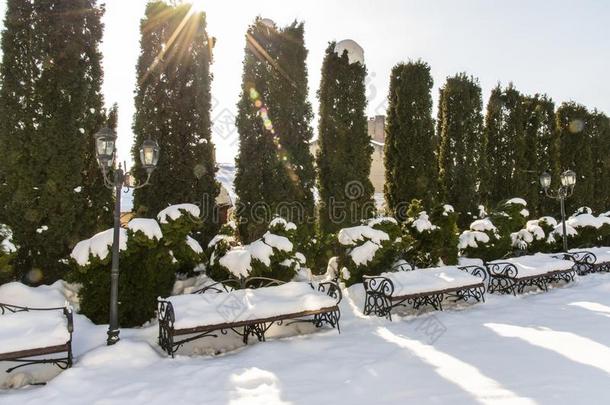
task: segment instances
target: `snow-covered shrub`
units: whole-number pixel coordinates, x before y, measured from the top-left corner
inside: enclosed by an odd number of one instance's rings
[[[573,232],[568,233],[569,239],[570,247],[575,248],[583,248],[602,245],[610,234],[610,217],[603,215],[595,216],[590,208],[586,207],[580,207],[570,218],[566,220],[566,224],[572,228]]]
[[[126,229],[120,228],[119,248],[120,252],[119,319],[122,326],[130,327],[143,324],[154,317],[157,297],[170,295],[177,271],[184,271],[186,265],[180,262],[178,258],[184,259],[191,264],[204,261],[203,251],[200,245],[185,232],[183,223],[177,220],[183,215],[188,215],[188,209],[177,209],[174,215],[159,218],[159,223],[156,219],[138,218],[132,219],[128,224]],[[107,323],[110,291],[110,277],[112,253],[113,229],[108,229],[78,243],[71,252],[71,261],[74,268],[68,276],[69,281],[80,283],[82,287],[79,291],[80,311],[96,323]]]
[[[380,217],[371,219],[358,226],[341,229],[337,236],[341,249],[339,257],[339,277],[349,286],[362,281],[362,275],[377,275],[391,269],[392,265],[404,252],[405,241],[401,234],[401,229],[396,220],[390,217]]]
[[[297,250],[294,242],[297,228],[295,224],[287,221],[280,217],[276,217],[269,225],[268,231],[260,238],[247,245],[242,245],[237,242],[234,228],[225,226],[210,242],[208,246],[209,257],[208,268],[208,275],[215,280],[219,281],[242,277],[267,277],[284,281],[289,281],[294,278],[298,270],[305,266],[306,262],[305,256]]]
[[[538,219],[527,221],[524,228],[516,232],[511,233],[512,246],[516,249],[523,251],[527,251],[531,253],[544,252],[555,252],[559,246],[557,242],[557,221],[551,217],[546,216]]]
[[[318,232],[315,236],[306,241],[302,241],[301,250],[307,259],[308,267],[311,269],[312,273],[317,275],[324,274],[327,268],[328,263],[330,259],[339,255],[341,249],[337,239],[337,233],[328,233]]]
[[[10,263],[14,255],[16,248],[12,242],[11,236],[11,232],[7,226],[0,224],[0,285],[10,281],[14,281],[14,276],[12,267]]]
[[[529,236],[520,232],[526,224],[526,220],[529,215],[527,208],[527,203],[522,198],[513,198],[500,203],[496,209],[490,213],[488,217],[476,220],[471,223],[469,229],[460,234],[458,246],[462,255],[473,258],[479,258],[485,261],[495,260],[511,254],[514,249],[514,244],[524,246],[518,238],[524,238],[529,239]]]
[[[430,213],[424,210],[420,200],[413,200],[409,207],[404,228],[405,233],[410,236],[411,243],[406,252],[405,257],[410,263],[422,268],[446,264],[457,264],[458,254],[458,239],[457,216],[453,207],[447,204],[435,206]]]

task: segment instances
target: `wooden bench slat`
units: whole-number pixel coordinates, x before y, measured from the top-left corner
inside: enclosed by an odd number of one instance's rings
[[[69,342],[66,342],[65,344],[40,348],[31,349],[11,352],[4,353],[0,353],[0,361],[5,361],[20,358],[24,358],[37,356],[41,355],[58,353],[65,352],[69,350]]]

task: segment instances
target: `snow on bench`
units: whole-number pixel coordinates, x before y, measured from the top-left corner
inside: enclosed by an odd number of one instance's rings
[[[372,313],[380,316],[384,316],[391,320],[391,310],[399,306],[410,306],[414,309],[429,305],[438,310],[442,310],[442,302],[446,297],[456,301],[467,301],[472,298],[479,302],[484,300],[486,273],[484,267],[473,265],[468,266],[448,266],[424,269],[406,270],[401,265],[399,271],[386,272],[376,276],[363,276],[366,295],[364,312],[367,316]]]
[[[522,293],[526,287],[537,287],[547,292],[549,283],[561,281],[569,282],[573,280],[576,273],[575,263],[571,260],[567,260],[561,256],[549,254],[538,253],[538,254],[517,257],[489,262],[485,264],[490,280],[488,288],[489,293],[497,292],[511,294]]]
[[[340,314],[338,305],[341,299],[339,286],[332,282],[325,282],[317,285],[301,282],[287,282],[259,277],[229,280],[209,285],[191,294],[159,298],[158,303],[159,335],[159,344],[172,357],[179,348],[186,343],[204,337],[218,337],[217,332],[224,334],[231,330],[242,336],[244,344],[248,343],[248,336],[256,336],[259,341],[264,341],[266,331],[274,324],[280,325],[285,320],[291,319],[296,321],[311,322],[317,327],[327,324],[338,329]],[[180,340],[174,340],[177,336],[194,335]],[[249,288],[257,285],[260,288]]]
[[[72,338],[73,326],[72,309],[67,305],[59,306],[57,301],[62,302],[57,291],[52,291],[52,286],[33,288],[15,282],[6,284],[0,287],[0,360],[19,364],[7,369],[6,372],[10,372],[18,368],[34,364],[46,363],[53,364],[64,370],[72,365]],[[67,353],[61,357],[41,357],[58,353]],[[50,307],[49,304],[58,306]]]

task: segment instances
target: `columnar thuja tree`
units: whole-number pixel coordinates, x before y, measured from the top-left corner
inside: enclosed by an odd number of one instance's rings
[[[592,151],[594,175],[594,198],[591,204],[592,208],[598,212],[604,212],[610,210],[610,120],[604,113],[594,110],[590,115],[592,138],[592,143],[591,147]]]
[[[134,204],[138,212],[151,215],[174,203],[201,203],[203,223],[211,229],[205,229],[201,239],[205,240],[215,231],[215,199],[219,191],[219,185],[215,179],[215,153],[211,138],[210,110],[211,106],[210,84],[211,80],[210,66],[212,55],[213,39],[206,33],[206,18],[204,12],[194,12],[190,4],[171,5],[161,1],[154,1],[147,4],[144,18],[141,22],[141,51],[137,66],[136,110],[133,127],[135,135],[133,154],[135,165],[133,172],[140,181],[145,181],[146,172],[140,169],[139,147],[145,139],[155,139],[159,144],[161,152],[157,168],[151,176],[152,186],[139,189],[134,194]]]
[[[307,73],[305,65],[306,50],[303,41],[303,25],[295,23],[281,30],[270,20],[257,18],[247,31],[245,54],[243,65],[242,86],[236,122],[240,138],[239,154],[236,160],[237,171],[235,181],[236,192],[239,198],[236,211],[239,237],[246,243],[260,238],[267,229],[268,224],[276,213],[285,217],[292,222],[301,224],[310,222],[313,212],[313,198],[311,188],[313,184],[313,170],[312,157],[308,150],[308,142],[312,134],[308,122],[311,117],[311,107],[306,99],[307,87]]]
[[[333,232],[341,228],[359,223],[361,219],[369,217],[374,209],[372,198],[374,189],[369,179],[372,149],[367,130],[367,122],[365,114],[366,101],[364,80],[366,75],[366,68],[363,60],[345,50],[340,55],[335,51],[336,44],[332,41],[327,48],[323,63],[320,87],[318,91],[319,104],[319,149],[316,157],[319,174],[320,210],[319,217],[321,230],[325,232]]]
[[[102,183],[94,180],[88,168],[92,167],[92,136],[104,122],[103,101],[100,91],[102,73],[100,64],[101,56],[98,48],[102,35],[101,19],[103,8],[97,7],[94,0],[54,1],[35,2],[20,0],[9,0],[2,41],[3,57],[1,72],[2,89],[0,93],[0,143],[2,172],[8,193],[3,193],[5,210],[4,220],[13,232],[13,241],[18,247],[15,260],[15,269],[28,283],[48,282],[58,277],[65,268],[63,260],[76,242],[98,225],[92,219],[106,217],[97,212],[110,204],[110,194],[101,190]]]
[[[487,156],[489,167],[489,202],[493,205],[504,199],[520,195],[525,191],[528,181],[537,181],[539,173],[528,173],[525,154],[524,115],[521,94],[510,84],[504,91],[499,85],[493,89],[487,107],[487,114],[485,120],[485,137],[488,143],[487,148]]]
[[[561,163],[560,171],[571,169],[577,173],[577,180],[573,196],[566,200],[567,212],[573,212],[576,208],[590,205],[594,192],[594,179],[593,158],[591,145],[592,141],[592,131],[589,113],[585,106],[572,102],[564,102],[556,111],[556,123],[559,135]]]
[[[277,30],[274,37],[277,65],[272,69],[273,80],[269,83],[270,93],[267,102],[272,128],[279,140],[278,153],[288,179],[288,200],[283,206],[281,201],[276,213],[296,224],[299,233],[303,236],[311,235],[314,229],[314,221],[315,217],[313,191],[315,184],[315,175],[313,157],[310,151],[310,142],[314,132],[310,124],[313,117],[312,107],[307,98],[308,90],[308,78],[306,60],[308,52],[304,43],[304,24],[296,22]]]
[[[557,203],[551,199],[545,198],[537,177],[544,172],[551,173],[557,180],[559,176],[559,146],[555,121],[554,102],[545,95],[537,95],[523,98],[525,147],[525,158],[527,178],[526,188],[519,194],[524,197],[533,216],[549,215],[557,211]]]
[[[428,64],[421,61],[397,64],[392,70],[389,89],[385,146],[385,174],[386,180],[384,188],[387,205],[395,216],[403,222],[406,218],[407,205],[414,199],[423,200],[425,206],[429,206],[435,195],[437,180],[437,165],[435,152],[434,123],[432,117],[432,98],[430,93],[433,83]]]
[[[485,140],[483,134],[483,126],[481,89],[477,80],[463,73],[448,78],[444,86],[440,90],[439,107],[437,125],[437,133],[439,137],[439,150],[438,155],[440,191],[443,199],[454,206],[456,212],[462,215],[459,220],[460,224],[468,223],[476,213],[477,204],[485,198],[483,187],[486,177]]]

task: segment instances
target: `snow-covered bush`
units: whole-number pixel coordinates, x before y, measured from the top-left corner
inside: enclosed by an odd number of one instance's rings
[[[435,206],[430,213],[424,210],[420,200],[413,200],[409,207],[407,214],[407,220],[404,225],[404,232],[410,236],[411,243],[406,252],[405,257],[410,263],[422,268],[446,264],[446,265],[457,264],[458,254],[458,239],[457,216],[453,207],[447,204]]]
[[[514,244],[523,246],[518,238],[524,238],[529,239],[529,236],[520,232],[526,224],[526,220],[529,215],[527,208],[527,203],[522,198],[515,198],[501,202],[496,209],[485,218],[476,220],[471,223],[469,230],[460,233],[458,247],[462,255],[473,258],[479,258],[485,261],[495,260],[511,254],[514,249]]]
[[[555,252],[558,248],[557,227],[557,221],[551,217],[546,216],[538,219],[527,221],[524,228],[516,232],[511,233],[511,240],[513,248],[523,251],[527,251],[531,253],[542,252]]]
[[[340,278],[349,286],[362,281],[362,275],[377,275],[391,269],[392,265],[404,252],[405,241],[401,234],[401,229],[396,220],[390,217],[381,217],[364,221],[362,225],[341,229],[337,236],[341,249],[338,266]]]
[[[583,248],[602,245],[610,237],[610,217],[603,215],[595,216],[589,207],[580,207],[566,222],[567,226],[572,227],[572,232],[568,233],[570,246],[574,248]]]
[[[327,268],[328,263],[330,259],[339,255],[341,248],[338,242],[336,233],[328,233],[318,232],[315,236],[306,241],[303,241],[301,245],[301,250],[307,259],[308,267],[311,269],[312,273],[317,275],[324,274]]]
[[[11,236],[11,232],[7,226],[0,224],[0,285],[10,281],[14,281],[14,276],[12,267],[10,263],[15,252],[16,248],[12,242]]]
[[[189,207],[179,207],[167,215],[159,215],[159,220],[144,218],[135,218],[129,222],[126,229],[121,228],[119,241],[120,263],[119,299],[120,303],[119,320],[122,326],[130,327],[143,324],[154,317],[157,297],[170,295],[177,271],[185,271],[185,263],[191,265],[204,261],[203,249],[186,231],[187,221],[180,221],[181,216],[193,215]],[[68,276],[69,281],[80,283],[82,287],[79,291],[80,311],[96,323],[108,323],[108,314],[110,290],[111,251],[113,238],[113,229],[108,229],[78,243],[71,252],[71,261],[74,268]]]
[[[259,239],[247,245],[240,245],[235,237],[235,229],[230,226],[223,227],[218,235],[211,240],[208,246],[209,257],[208,268],[208,275],[215,280],[220,281],[234,278],[247,277],[267,277],[284,281],[291,281],[300,269],[306,266],[305,256],[297,250],[294,242],[297,228],[295,224],[287,221],[280,217],[276,217],[272,220],[266,233]]]

